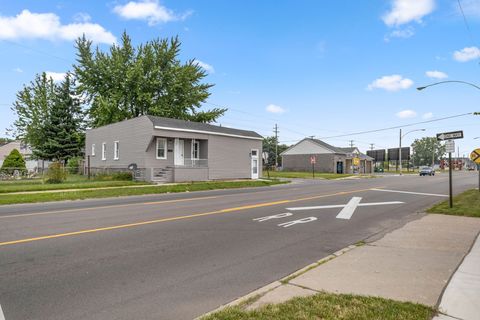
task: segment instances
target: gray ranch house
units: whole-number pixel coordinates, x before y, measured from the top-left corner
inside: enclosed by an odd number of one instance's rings
[[[336,147],[317,139],[306,138],[281,153],[282,159],[282,170],[289,171],[312,171],[312,158],[314,158],[314,162],[315,171],[327,173],[372,173],[373,166],[372,165],[373,158],[361,153],[356,147],[346,148]]]
[[[86,130],[85,154],[87,167],[89,162],[91,171],[125,171],[134,163],[136,179],[158,182],[177,182],[234,179],[257,179],[262,175],[261,157],[263,137],[254,132],[201,123],[146,115],[93,129]]]

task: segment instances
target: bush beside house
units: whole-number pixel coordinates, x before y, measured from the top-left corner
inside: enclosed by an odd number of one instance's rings
[[[25,160],[21,154],[18,149],[13,149],[3,162],[0,171],[3,173],[12,174],[17,170],[21,173],[22,173],[26,172],[26,164]]]

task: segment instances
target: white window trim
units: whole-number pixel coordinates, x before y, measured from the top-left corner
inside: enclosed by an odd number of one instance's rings
[[[167,145],[167,138],[163,138],[157,137],[156,140],[156,147],[155,151],[156,159],[162,160],[166,160],[167,158],[167,152],[168,154]],[[165,153],[164,157],[159,157],[158,155],[159,143],[161,140],[164,146]]]
[[[102,144],[102,160],[106,160],[106,144],[104,141]]]
[[[119,141],[114,141],[114,160],[119,160]]]
[[[91,146],[91,156],[95,156],[95,144],[94,142]]]

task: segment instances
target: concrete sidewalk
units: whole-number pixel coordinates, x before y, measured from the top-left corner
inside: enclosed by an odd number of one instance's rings
[[[408,301],[437,307],[442,293],[450,278],[471,248],[480,231],[480,219],[442,215],[427,215],[419,219],[408,223],[403,227],[385,235],[382,239],[360,246],[351,246],[301,270],[286,278],[273,283],[227,305],[228,306],[240,304],[255,296],[261,296],[246,308],[255,309],[268,304],[284,302],[294,297],[312,295],[321,291],[376,296],[402,301]],[[478,242],[453,277],[445,292],[440,309],[442,313],[449,314],[461,319],[480,319],[480,313],[478,300],[480,296],[480,276],[479,272],[480,252],[480,245]],[[473,313],[475,318],[469,317]],[[463,306],[468,303],[469,307]]]

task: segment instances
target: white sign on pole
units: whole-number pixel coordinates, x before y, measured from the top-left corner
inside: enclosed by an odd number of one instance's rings
[[[455,151],[455,141],[453,140],[446,140],[445,142],[446,152],[449,153],[454,153]]]

